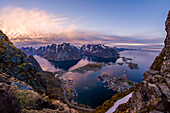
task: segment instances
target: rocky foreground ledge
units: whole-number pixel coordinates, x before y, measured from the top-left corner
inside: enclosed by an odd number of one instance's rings
[[[63,103],[63,91],[61,87],[61,81],[57,78],[55,78],[55,73],[43,71],[37,61],[31,56],[27,57],[27,55],[22,51],[16,48],[6,35],[0,30],[0,113],[54,113],[75,113],[79,112],[71,108],[66,104]]]
[[[167,35],[164,44],[165,42],[165,47],[163,48],[161,53],[157,56],[150,69],[150,70],[145,72],[144,75],[142,83],[141,83],[134,87],[132,96],[127,103],[122,104],[118,106],[115,112],[116,113],[170,113],[170,10],[165,24],[166,28]],[[121,95],[125,96],[125,94],[129,94],[130,90],[128,91],[127,91],[118,95],[114,96],[109,100],[105,102],[102,106],[100,106],[93,111],[96,113],[103,113],[107,111],[107,110],[111,108],[111,104],[113,106],[115,102],[116,98],[123,96]]]

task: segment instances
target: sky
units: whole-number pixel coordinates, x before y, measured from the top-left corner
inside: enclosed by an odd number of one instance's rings
[[[146,48],[159,49],[163,47],[163,42],[165,38],[166,34],[165,29],[165,23],[168,12],[170,9],[170,0],[23,0],[0,0],[0,29],[9,36],[9,37],[16,46],[36,46],[34,47],[55,43],[60,43],[67,42],[72,43],[75,45],[81,45],[91,43],[99,43],[111,46],[125,47]]]

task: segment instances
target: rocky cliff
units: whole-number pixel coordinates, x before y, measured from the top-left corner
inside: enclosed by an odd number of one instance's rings
[[[51,72],[47,72],[43,71],[38,63],[34,58],[33,56],[29,56],[28,59],[26,55],[23,51],[17,49],[8,38],[1,30],[0,32],[0,113],[54,113],[76,113],[78,112],[73,109],[68,107],[68,105],[63,103],[61,100],[63,100],[62,88],[61,87],[61,82],[59,79],[55,78],[55,74]]]
[[[38,72],[42,72],[43,71],[41,67],[35,58],[31,55],[26,59],[31,63],[32,63],[34,67],[35,67]]]
[[[131,91],[133,92],[132,96],[129,100],[128,102],[118,106],[115,112],[116,113],[127,113],[125,112],[132,113],[170,113],[170,10],[168,16],[168,17],[165,23],[167,35],[165,40],[164,42],[165,46],[162,50],[160,54],[155,59],[152,65],[149,70],[144,73],[143,79],[142,83],[140,83]],[[104,105],[101,106],[94,110],[95,113],[102,113],[106,112],[109,108],[105,106],[112,104],[113,107],[115,100],[113,103],[111,100],[115,99],[113,95],[112,99],[105,102]],[[120,94],[119,93],[118,97],[122,95],[124,93]]]
[[[30,86],[24,82],[17,79],[16,78],[1,72],[0,73],[0,113],[76,113],[78,112],[73,109],[68,107],[69,106],[65,104],[59,100],[54,99],[50,100],[50,97],[44,94],[41,95],[31,88],[31,86]],[[51,90],[54,90],[54,86],[53,89]],[[52,79],[48,80],[51,81],[51,80]]]
[[[33,65],[33,64],[28,62],[26,54],[20,50],[17,49],[8,38],[1,30],[0,32],[0,66],[0,71],[10,75],[17,78],[18,79],[25,82],[30,85],[35,89],[40,91],[44,91],[46,90],[46,86],[47,85],[43,84],[42,80],[37,72],[37,71]]]

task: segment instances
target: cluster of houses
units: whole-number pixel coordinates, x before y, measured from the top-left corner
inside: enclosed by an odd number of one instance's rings
[[[71,80],[67,79],[69,80],[64,80],[64,87],[68,96],[73,97],[79,96],[78,95],[78,94],[76,90],[74,90],[76,89],[72,87],[73,83],[73,80]]]
[[[118,92],[119,93],[123,92],[127,90],[131,87],[137,84],[136,82],[131,81],[127,79],[126,74],[128,72],[124,71],[126,72],[121,76],[115,77],[117,76],[110,77],[106,74],[102,75],[103,76],[98,76],[97,79],[101,82],[106,83],[108,84],[103,87],[108,87],[106,88],[111,89]]]

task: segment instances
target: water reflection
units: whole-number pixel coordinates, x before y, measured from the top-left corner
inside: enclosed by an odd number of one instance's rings
[[[59,69],[54,67],[49,61],[39,56],[35,55],[34,56],[34,57],[38,62],[44,71],[49,71],[54,72],[59,70]]]
[[[124,51],[119,54],[122,56],[124,56],[128,58],[132,58],[132,60],[131,62],[138,64],[139,68],[138,70],[133,70],[128,67],[128,64],[119,65],[116,63],[120,63],[123,62],[121,58],[118,59],[112,62],[106,64],[100,71],[96,72],[90,71],[86,73],[81,74],[79,73],[75,73],[69,72],[64,75],[63,76],[64,79],[70,79],[74,81],[73,86],[77,91],[79,95],[76,99],[80,103],[89,105],[93,108],[103,104],[103,102],[112,97],[117,92],[110,90],[106,90],[108,89],[104,87],[104,84],[97,81],[97,77],[103,75],[103,74],[107,74],[110,76],[119,76],[123,74],[126,69],[127,71],[127,78],[133,81],[137,82],[141,82],[142,80],[143,74],[150,66],[155,58],[159,53],[159,52],[138,51],[137,51]],[[71,68],[67,70],[70,70],[75,69],[79,67],[81,67],[89,63],[92,63],[97,62],[92,59],[93,58],[89,58],[85,57],[87,58],[82,59],[76,63],[72,66],[68,66]],[[36,56],[35,59],[36,58],[42,67],[44,69],[49,71],[53,70],[57,70],[59,69],[55,69],[53,65],[47,60],[43,59],[43,60],[39,57]],[[41,60],[38,59],[40,58]]]
[[[74,82],[73,86],[77,91],[79,95],[76,99],[79,102],[89,105],[94,108],[98,106],[103,104],[104,101],[112,97],[117,92],[110,90],[106,90],[108,89],[104,87],[104,84],[98,82],[96,78],[104,74],[108,74],[110,76],[119,76],[123,74],[126,69],[127,71],[127,78],[138,83],[142,81],[144,71],[148,70],[147,67],[150,67],[155,57],[156,56],[160,53],[159,52],[155,52],[137,51],[123,51],[125,52],[121,52],[121,56],[126,56],[124,57],[132,58],[133,60],[129,62],[137,63],[139,65],[139,69],[137,70],[133,70],[128,67],[128,64],[118,65],[117,63],[119,62],[123,62],[121,58],[116,61],[116,63],[111,63],[108,64],[104,67],[98,72],[93,72],[91,71],[83,74],[75,73],[70,73],[72,72],[67,73],[62,77],[65,79],[69,79],[74,80]],[[89,60],[84,61],[83,59],[83,62],[87,63],[88,61]]]
[[[117,59],[118,58],[104,58],[94,57],[90,57],[84,56],[83,58],[79,60],[75,60],[61,61],[50,61],[49,59],[49,62],[53,65],[54,65],[55,68],[64,70],[66,71],[78,68],[79,67],[81,67],[87,64],[92,63],[98,62],[99,64],[99,62],[102,63],[108,63],[110,62],[115,63]]]
[[[53,66],[54,64],[54,67],[58,69],[59,67],[59,69],[63,69],[63,70],[67,71],[72,67],[77,64],[80,60],[69,60],[67,61],[57,61],[53,62],[55,61],[50,61]]]

